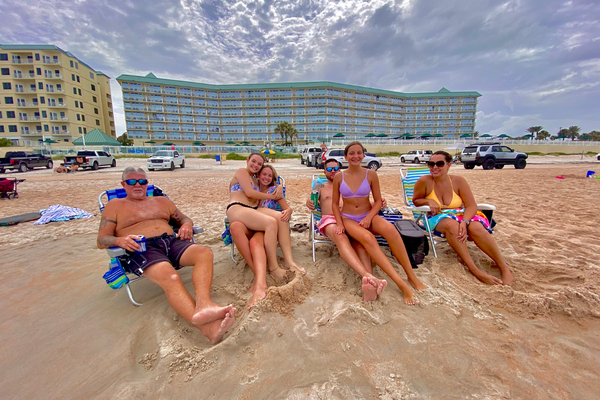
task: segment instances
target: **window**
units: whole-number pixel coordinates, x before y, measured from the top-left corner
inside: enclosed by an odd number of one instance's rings
[[[6,53],[0,53],[0,61],[8,61],[8,54]]]
[[[93,84],[91,84],[91,88],[93,92],[94,91],[97,89],[95,89],[95,85]]]
[[[80,78],[78,74],[76,77],[77,82],[80,83]]]
[[[13,104],[13,98],[11,97],[4,97],[4,103],[7,104]]]
[[[15,112],[13,111],[7,111],[6,114],[7,118],[15,118]]]
[[[79,63],[75,62],[75,68],[78,69],[78,64]],[[78,80],[79,82],[79,79]]]
[[[75,74],[71,74],[72,81],[75,81]]]
[[[81,119],[84,123],[85,121],[85,117],[82,113],[81,115]]]
[[[82,89],[78,89],[78,94],[81,96],[82,95],[81,90]]]
[[[10,71],[9,68],[2,68],[1,70],[1,74],[4,75],[10,75]]]
[[[73,90],[73,94],[76,95],[77,95],[77,88],[74,87]]]
[[[42,111],[42,118],[47,118],[47,112],[46,111]]]
[[[82,127],[78,127],[78,131],[81,135],[82,131]]]
[[[5,131],[4,130],[4,126],[2,125],[0,125],[0,133],[4,133]]]
[[[75,103],[75,107],[78,108],[79,107],[79,103],[76,99]]]
[[[2,112],[0,110],[0,118],[2,118]]]
[[[49,125],[44,125],[43,127],[45,132],[49,132]]]
[[[89,74],[91,79],[95,79],[94,76],[94,75],[91,71]]]
[[[11,88],[11,83],[9,82],[4,82],[3,85],[3,89],[8,90],[12,89]]]
[[[70,60],[70,67],[73,68],[74,66],[73,62],[74,61]]]
[[[17,132],[17,125],[10,125],[8,126],[9,128],[9,132]]]
[[[36,53],[35,55],[35,59],[36,61],[40,61],[40,57],[39,53]]]
[[[38,75],[42,75],[42,71],[41,68],[36,68],[36,74]]]
[[[95,114],[99,114],[98,108],[94,108],[94,112]]]
[[[97,99],[94,95],[92,98],[92,99],[94,103],[97,103]]]
[[[80,102],[80,108],[83,109],[84,107],[83,102]]]
[[[40,100],[39,98],[41,104],[45,104],[45,98],[44,96],[40,96]]]
[[[86,134],[87,132],[87,131],[86,127],[83,127],[83,133]]]
[[[100,122],[97,118],[95,121],[97,126],[100,126]]]
[[[81,114],[76,114],[76,118],[79,122],[81,120],[80,115]]]

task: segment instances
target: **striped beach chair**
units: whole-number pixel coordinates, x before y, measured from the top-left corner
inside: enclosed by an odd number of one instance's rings
[[[320,208],[318,205],[311,214],[310,226],[313,262],[316,262],[316,244],[325,243],[333,244],[333,242],[326,236],[321,235],[317,228],[322,218],[322,213]],[[325,175],[314,174],[313,177],[311,187],[311,193],[317,184],[323,184],[327,182],[327,179]],[[402,219],[402,214],[384,214],[381,212],[378,214],[391,223]],[[382,236],[374,235],[379,244],[384,246],[388,246],[387,241]]]
[[[120,258],[127,255],[126,250],[119,247],[113,247],[106,250],[110,258],[109,271],[104,277],[111,288],[118,289],[125,285],[130,301],[136,306],[140,306],[143,304],[136,301],[133,296],[132,290],[130,286],[133,282],[143,279],[143,276],[138,276],[128,271],[123,270],[125,275],[118,273],[118,268],[114,268],[121,265]],[[100,212],[104,210],[106,203],[115,198],[125,198],[127,195],[123,187],[102,192],[98,197],[98,201]],[[147,185],[147,197],[159,196],[163,196],[168,198],[159,187],[152,185]],[[193,227],[194,235],[203,232],[203,228],[197,227]],[[176,233],[178,228],[174,227]],[[192,242],[196,242],[192,237]]]
[[[418,167],[410,168],[403,167],[400,170],[401,181],[403,190],[403,198],[408,211],[413,213],[417,225],[426,231],[433,249],[434,255],[437,259],[436,245],[447,241],[441,233],[435,231],[431,231],[426,221],[430,210],[429,206],[415,206],[413,202],[414,186],[420,177],[431,174],[429,168]],[[477,204],[478,210],[484,213],[493,227],[495,223],[493,219],[493,211],[497,208],[489,204]]]

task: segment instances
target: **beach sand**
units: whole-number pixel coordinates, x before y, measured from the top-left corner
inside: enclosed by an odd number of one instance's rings
[[[118,187],[122,169],[127,165],[145,166],[144,159],[118,159],[118,168],[62,174],[41,170],[3,175],[28,179],[19,186],[20,199],[0,199],[0,217],[32,212],[58,203],[95,213],[93,218],[37,226],[30,222],[0,228],[1,264],[0,306],[2,310],[0,356],[0,391],[5,399],[165,399],[178,398],[253,399],[276,398],[301,399],[597,399],[600,388],[600,281],[598,228],[600,180],[584,178],[588,170],[600,171],[600,164],[589,157],[530,157],[528,168],[485,171],[454,167],[450,172],[466,177],[478,202],[496,204],[497,229],[494,236],[516,278],[513,287],[489,287],[475,280],[448,245],[438,245],[438,259],[431,253],[415,273],[430,289],[417,294],[420,306],[405,306],[399,289],[391,284],[376,303],[363,303],[359,278],[341,259],[332,244],[317,245],[317,263],[312,262],[309,232],[291,234],[295,260],[309,271],[306,277],[271,289],[266,301],[247,312],[252,274],[238,254],[236,264],[221,239],[230,178],[245,162],[188,159],[184,170],[151,172],[148,179],[162,188],[185,214],[206,230],[195,239],[214,251],[213,300],[221,304],[233,303],[238,309],[236,322],[221,344],[214,346],[170,308],[161,289],[144,280],[132,285],[141,307],[132,306],[124,290],[111,290],[101,278],[108,266],[106,251],[97,249],[95,243],[99,220],[97,197],[102,190]],[[304,204],[310,192],[311,175],[317,171],[300,165],[299,160],[278,160],[274,165],[287,181],[287,199],[294,211],[291,223],[308,222],[309,213]],[[379,172],[383,196],[406,217],[399,176],[399,161],[390,157]],[[499,271],[483,253],[470,243],[475,262],[485,271],[499,277]],[[190,267],[180,272],[187,287],[192,291]]]

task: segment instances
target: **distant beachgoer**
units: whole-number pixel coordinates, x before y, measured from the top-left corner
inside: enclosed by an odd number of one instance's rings
[[[494,285],[499,284],[511,285],[513,281],[513,276],[490,232],[491,230],[490,223],[485,215],[477,210],[477,205],[467,181],[462,176],[452,176],[448,174],[452,159],[451,155],[444,151],[436,151],[427,163],[432,174],[423,176],[416,182],[414,189],[413,202],[416,206],[429,206],[431,210],[431,216],[428,220],[430,229],[444,234],[450,245],[465,263],[472,274],[485,283]],[[475,264],[468,250],[466,243],[467,239],[473,240],[478,247],[495,261],[501,271],[502,280],[481,271]]]
[[[335,176],[333,183],[333,201],[332,208],[338,227],[334,230],[337,235],[345,232],[363,245],[370,256],[397,285],[403,293],[405,304],[414,305],[418,303],[411,288],[403,281],[379,246],[374,234],[383,236],[386,240],[395,257],[402,266],[411,284],[418,290],[422,290],[427,287],[418,280],[413,270],[401,237],[396,227],[377,214],[382,206],[379,179],[375,171],[360,167],[364,156],[365,149],[360,142],[352,142],[344,149],[344,155],[349,165],[347,170]],[[344,201],[342,211],[338,205],[341,197]],[[372,192],[374,204],[370,202],[369,197]]]
[[[324,151],[323,152],[327,151],[327,147],[328,148],[325,142],[323,141],[321,145],[320,144],[320,148]]]

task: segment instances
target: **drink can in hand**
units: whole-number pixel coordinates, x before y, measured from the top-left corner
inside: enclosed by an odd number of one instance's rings
[[[319,194],[318,190],[313,190],[311,193],[311,201],[313,202],[315,210],[316,209],[317,209],[319,205],[318,203],[319,199]]]
[[[138,243],[140,247],[141,248],[134,253],[136,253],[140,254],[145,252],[147,248],[146,245],[146,240],[144,236],[142,235],[135,235],[136,238],[134,239],[136,243]]]

